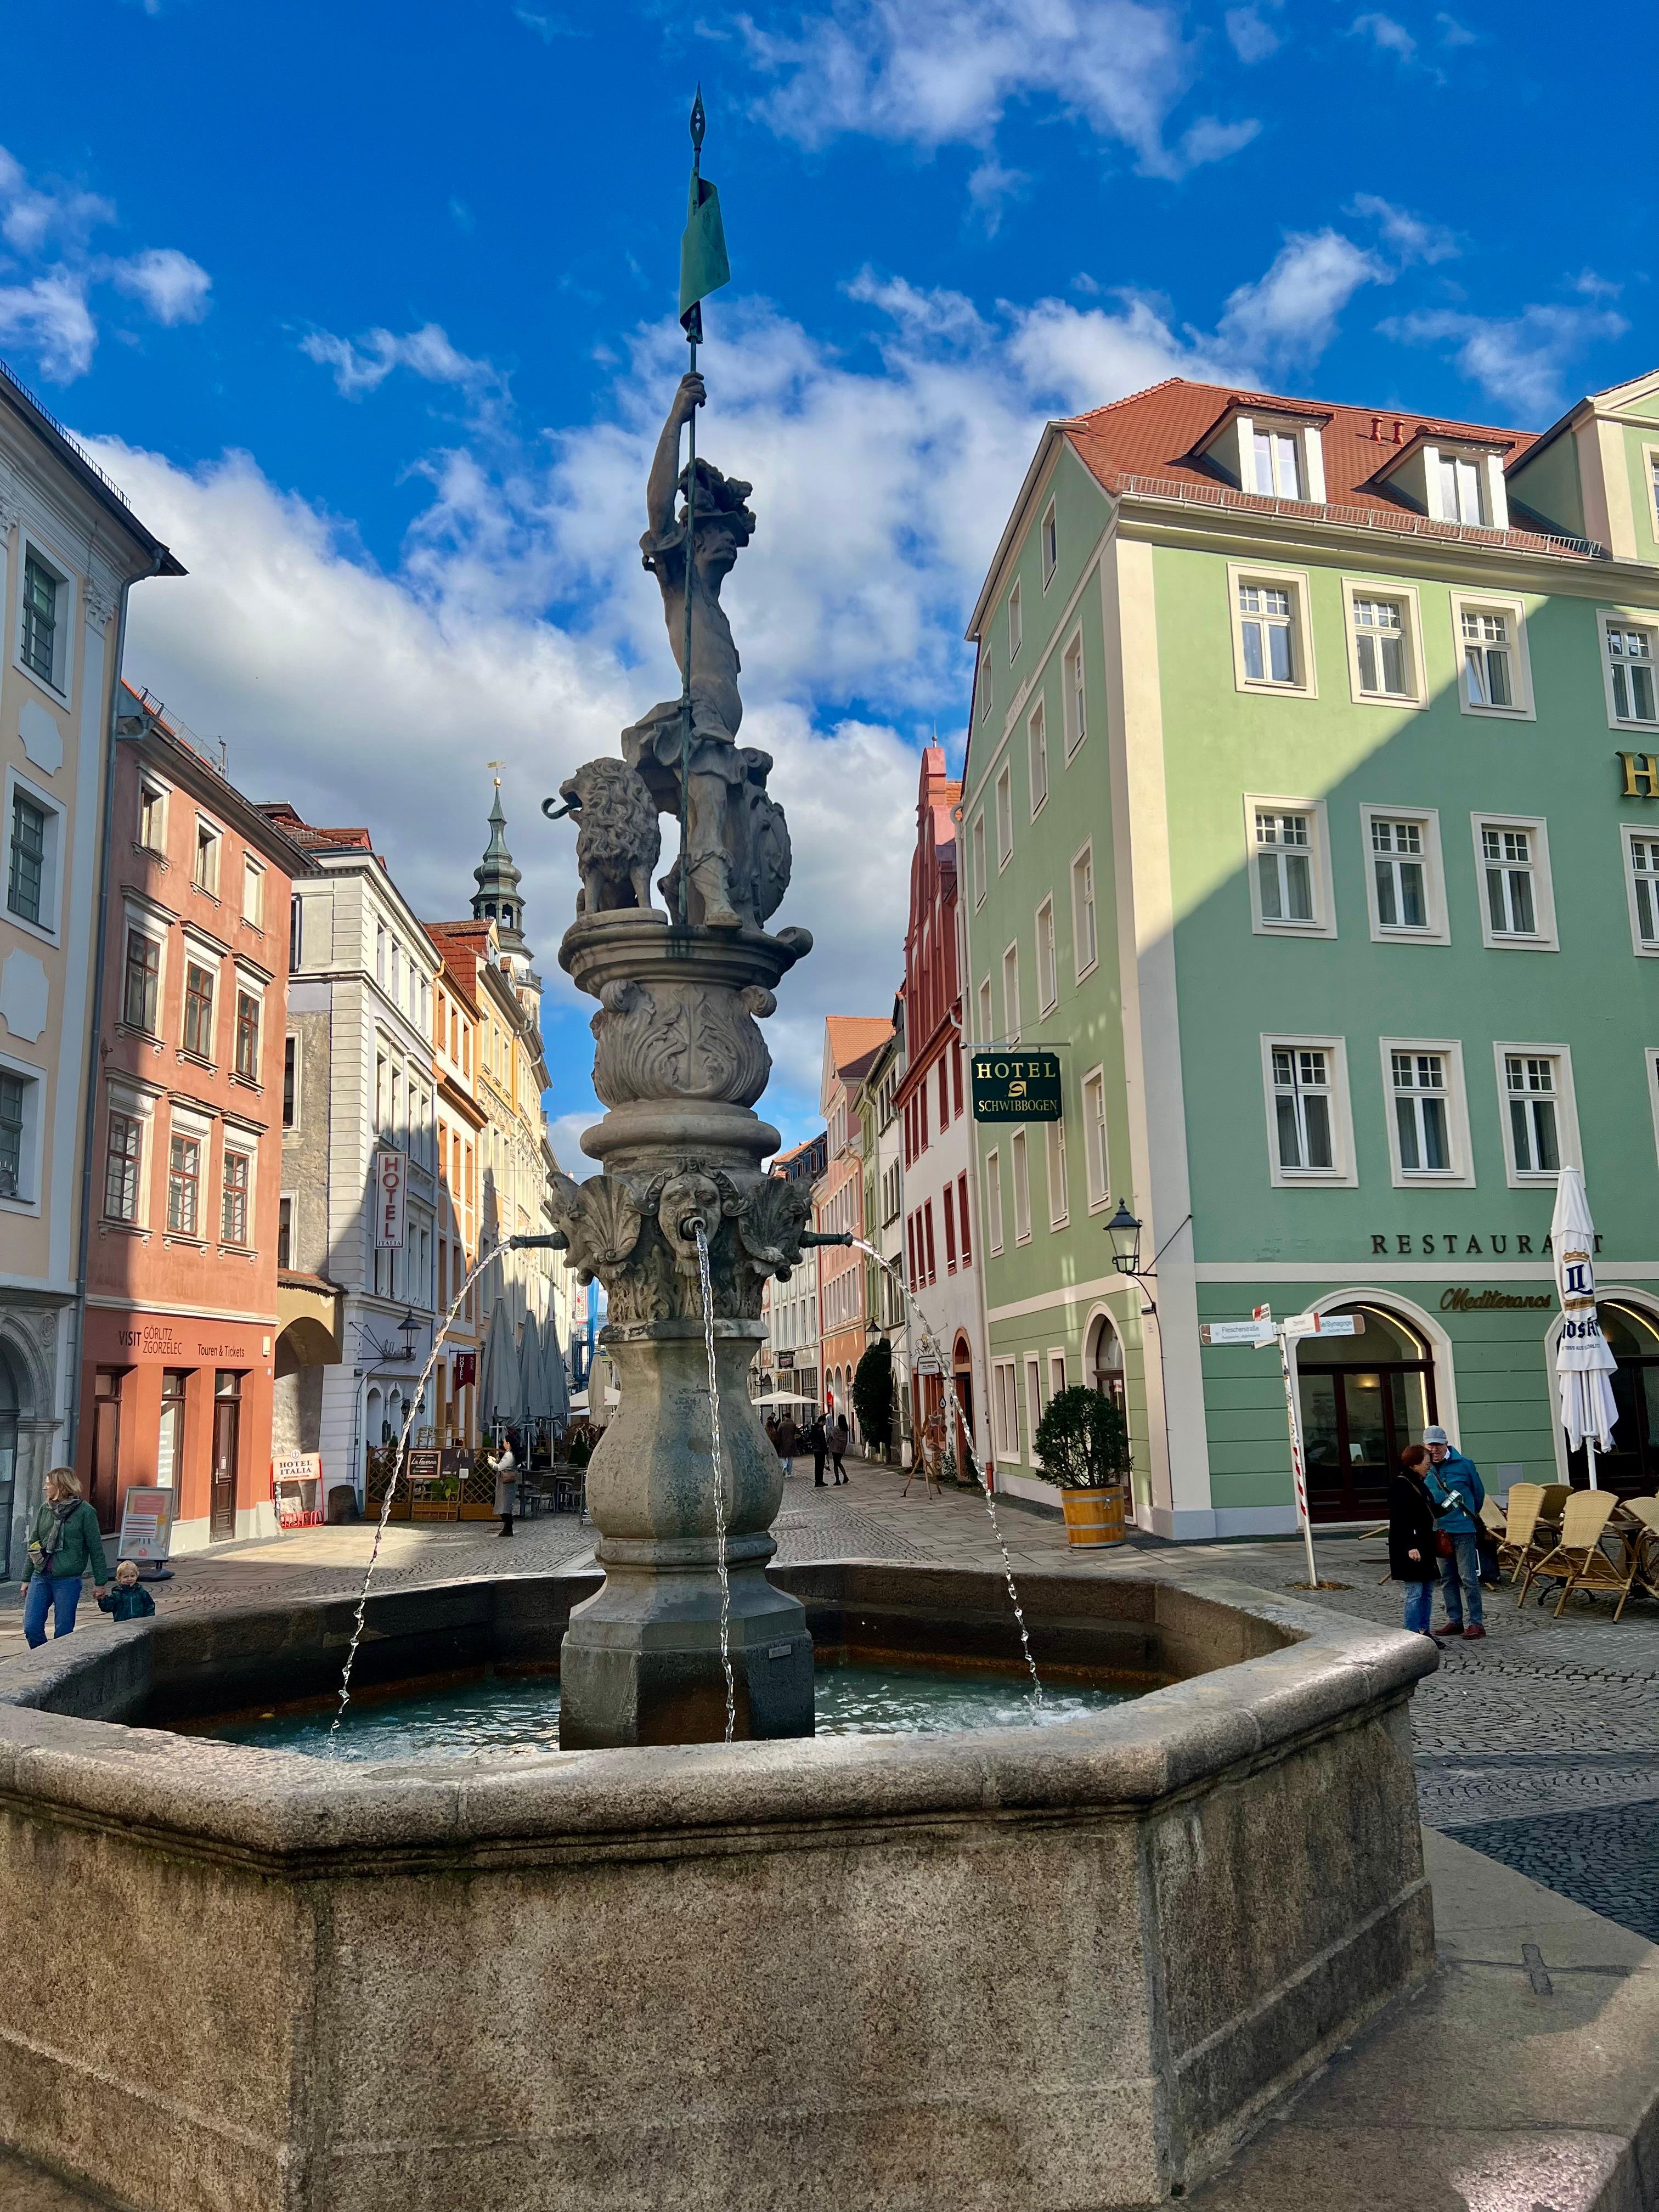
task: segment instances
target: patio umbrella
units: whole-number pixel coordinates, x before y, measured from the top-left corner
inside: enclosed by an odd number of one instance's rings
[[[555,1319],[550,1311],[544,1328],[541,1342],[542,1392],[545,1412],[555,1423],[562,1426],[569,1419],[568,1389],[563,1357],[560,1347]]]
[[[1611,1451],[1611,1431],[1619,1416],[1609,1378],[1617,1365],[1602,1333],[1597,1311],[1594,1271],[1595,1233],[1581,1171],[1573,1165],[1561,1169],[1551,1231],[1551,1245],[1562,1321],[1556,1356],[1561,1419],[1571,1449],[1584,1449],[1589,1486],[1596,1488],[1595,1453]]]
[[[518,1345],[517,1377],[514,1391],[514,1423],[521,1426],[526,1425],[544,1411],[540,1402],[538,1333],[533,1315],[526,1315]]]
[[[503,1304],[498,1300],[491,1312],[480,1358],[477,1401],[481,1427],[488,1428],[498,1413],[508,1413],[512,1385],[507,1367],[511,1349],[507,1335],[507,1321]]]

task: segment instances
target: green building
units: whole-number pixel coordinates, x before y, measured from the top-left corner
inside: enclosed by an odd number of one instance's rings
[[[1315,1519],[1374,1520],[1395,1453],[1437,1419],[1495,1481],[1564,1479],[1552,1359],[1557,1316],[1547,1240],[1559,1164],[1581,1164],[1598,1225],[1603,1322],[1620,1362],[1618,1449],[1603,1474],[1626,1492],[1659,1486],[1659,374],[1587,398],[1542,436],[1174,381],[1045,430],[971,620],[979,659],[960,822],[970,1033],[976,1045],[1059,1046],[1066,1075],[1061,1121],[977,1128],[991,1407],[1000,1483],[1038,1498],[1030,1437],[1042,1405],[1062,1382],[1092,1381],[1127,1403],[1140,1523],[1184,1538],[1294,1528],[1284,1390],[1273,1352],[1200,1346],[1201,1323],[1306,1310],[1364,1315],[1364,1335],[1303,1341],[1298,1376]],[[1121,1199],[1141,1222],[1142,1281],[1115,1273],[1104,1224]]]

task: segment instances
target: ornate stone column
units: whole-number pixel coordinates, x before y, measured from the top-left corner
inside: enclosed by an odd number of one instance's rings
[[[805,1188],[759,1172],[780,1136],[753,1112],[771,1066],[757,1021],[775,1011],[774,986],[811,945],[805,931],[674,927],[654,909],[629,907],[580,915],[558,956],[579,988],[597,999],[595,1087],[608,1113],[581,1140],[604,1172],[583,1183],[559,1177],[554,1210],[580,1280],[600,1279],[610,1300],[604,1341],[618,1367],[622,1404],[589,1465],[588,1492],[605,1586],[573,1613],[562,1651],[561,1744],[571,1747],[720,1740],[726,1728],[710,1398],[695,1226],[701,1222],[710,1249],[730,1595],[730,1646],[738,1737],[800,1736],[813,1732],[813,1656],[803,1607],[766,1579],[783,1477],[747,1392],[747,1371],[761,1340],[761,1285],[798,1262],[811,1201]]]

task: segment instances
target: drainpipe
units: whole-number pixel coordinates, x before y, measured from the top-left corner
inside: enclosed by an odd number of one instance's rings
[[[82,1138],[82,1162],[76,1288],[70,1317],[64,1462],[73,1466],[78,1444],[94,1169],[94,1151],[110,894],[116,751],[129,598],[131,583],[159,574],[163,556],[158,552],[143,577],[123,580],[119,594],[106,742],[107,752],[99,847],[100,866],[90,1022],[85,1073],[85,1096]]]

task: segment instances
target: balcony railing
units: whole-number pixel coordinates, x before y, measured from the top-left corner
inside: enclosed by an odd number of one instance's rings
[[[1244,492],[1226,485],[1197,483],[1176,484],[1167,479],[1130,474],[1118,478],[1119,495],[1179,506],[1193,505],[1299,520],[1322,520],[1391,535],[1423,538],[1581,560],[1608,558],[1605,547],[1587,538],[1508,528],[1502,529],[1439,520],[1407,510],[1376,510],[1333,502],[1295,501]]]

